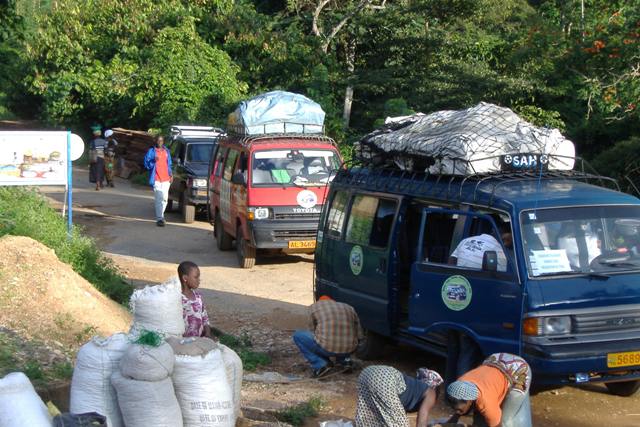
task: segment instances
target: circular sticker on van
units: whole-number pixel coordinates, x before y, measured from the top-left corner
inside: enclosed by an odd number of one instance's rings
[[[307,190],[301,190],[297,195],[297,203],[302,207],[306,209],[312,208],[316,205],[318,200],[316,195],[313,191]]]
[[[441,290],[441,296],[444,303],[449,309],[456,311],[464,310],[470,303],[472,298],[472,289],[470,283],[464,276],[456,275],[446,278]]]
[[[351,270],[354,275],[358,275],[361,273],[363,266],[363,251],[361,247],[356,244],[352,249],[350,253],[349,260]]]

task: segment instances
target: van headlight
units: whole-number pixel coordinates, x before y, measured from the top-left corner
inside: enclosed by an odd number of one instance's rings
[[[548,317],[537,317],[525,318],[523,326],[523,331],[525,335],[536,336],[561,335],[566,334],[570,334],[572,329],[572,322],[570,316],[550,316]]]
[[[270,212],[269,208],[255,208],[252,207],[248,208],[248,219],[251,220],[257,220],[268,219],[270,216]]]

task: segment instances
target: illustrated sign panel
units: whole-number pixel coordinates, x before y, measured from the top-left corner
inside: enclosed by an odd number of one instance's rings
[[[17,185],[67,185],[67,132],[61,131],[48,132],[12,131],[0,131],[0,186]],[[84,149],[84,145],[81,138],[76,135],[71,135],[71,160],[75,160],[81,156]]]

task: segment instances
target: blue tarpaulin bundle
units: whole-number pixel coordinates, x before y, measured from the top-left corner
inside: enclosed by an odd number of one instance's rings
[[[325,113],[319,104],[302,95],[283,91],[272,91],[241,102],[236,109],[228,118],[228,131],[249,135],[282,133],[319,134],[323,133],[323,128]]]

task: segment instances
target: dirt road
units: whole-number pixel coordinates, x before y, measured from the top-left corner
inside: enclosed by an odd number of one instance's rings
[[[306,366],[291,342],[290,335],[293,330],[306,327],[306,306],[312,302],[313,257],[309,256],[293,256],[259,259],[255,268],[248,270],[238,268],[234,252],[220,252],[215,247],[211,228],[205,217],[191,225],[182,224],[177,213],[167,213],[167,227],[157,227],[153,218],[153,202],[151,189],[132,185],[127,181],[116,179],[116,188],[96,192],[89,183],[87,171],[77,168],[74,172],[74,222],[82,225],[131,280],[137,283],[159,283],[174,273],[178,262],[189,258],[201,267],[201,287],[214,323],[221,328],[237,334],[248,333],[257,349],[269,352],[275,362],[267,369],[303,377],[309,375]],[[566,387],[540,393],[531,398],[535,426],[584,427],[614,426],[627,427],[640,426],[640,394],[630,398],[610,396],[602,386],[591,386],[583,388]],[[243,404],[267,404],[263,401],[296,402],[318,394],[328,401],[327,418],[353,418],[355,402],[355,375],[338,375],[322,382],[311,381],[275,386],[244,382],[243,391]],[[392,365],[409,372],[422,365],[441,369],[444,363],[441,359],[403,347],[390,349],[388,356],[377,362]],[[48,195],[60,202],[64,199],[61,190],[47,190]],[[443,417],[447,411],[440,406],[434,415]]]

